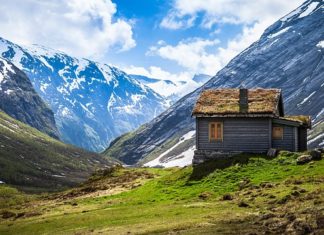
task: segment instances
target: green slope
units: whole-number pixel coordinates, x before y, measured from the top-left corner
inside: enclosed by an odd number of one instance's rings
[[[304,165],[296,165],[296,159],[299,154],[282,152],[280,156],[273,159],[269,159],[263,156],[253,156],[241,155],[229,161],[218,161],[210,162],[195,168],[190,167],[169,169],[131,168],[126,169],[118,168],[113,171],[104,171],[91,177],[88,181],[79,187],[63,192],[35,198],[14,192],[10,193],[8,188],[0,188],[0,195],[7,195],[13,201],[17,201],[16,206],[6,206],[0,202],[3,217],[9,217],[0,219],[0,234],[7,234],[189,234],[306,234],[313,232],[321,235],[324,231],[324,194],[324,160],[311,162]]]
[[[114,162],[109,159],[103,159],[101,155],[89,152],[63,143],[46,135],[39,131],[12,118],[0,111],[0,180],[27,190],[56,190],[75,185],[86,179],[95,169],[108,167]]]

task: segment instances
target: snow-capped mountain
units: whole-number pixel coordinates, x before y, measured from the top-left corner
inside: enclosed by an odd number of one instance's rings
[[[228,87],[238,87],[243,86],[247,88],[261,87],[266,88],[282,88],[286,114],[307,114],[312,116],[313,128],[309,133],[309,147],[319,146],[324,147],[324,55],[324,1],[316,0],[305,2],[297,9],[276,22],[265,30],[261,38],[238,55],[203,86],[184,97],[159,116],[126,138],[117,139],[104,153],[108,156],[113,156],[129,164],[144,163],[159,157],[179,142],[184,135],[195,129],[194,120],[191,116],[193,106],[200,92],[205,89]],[[194,137],[187,141],[185,148],[182,144],[182,153],[194,146]],[[174,157],[181,156],[178,149],[172,149]],[[170,162],[172,158],[168,152]]]
[[[4,39],[0,37],[0,55],[10,61],[27,74],[37,92],[51,108],[54,113],[61,140],[68,143],[91,150],[100,151],[106,147],[112,139],[139,126],[144,123],[149,121],[154,117],[162,112],[166,107],[165,99],[145,85],[132,78],[122,71],[106,64],[97,63],[91,60],[75,58],[61,52],[51,49],[36,45],[27,47],[18,45]]]
[[[202,84],[206,83],[212,76],[204,74],[197,74],[191,79],[197,83]]]
[[[12,117],[33,127],[55,138],[58,138],[58,131],[56,127],[53,113],[43,100],[39,97],[25,73],[20,70],[10,62],[0,57],[0,109]]]
[[[187,81],[175,81],[167,80],[152,78],[141,75],[129,75],[133,78],[149,87],[162,96],[166,97],[166,100],[171,104],[175,103],[177,101],[182,97],[190,92],[194,90],[202,85],[211,78],[211,76],[203,74],[196,74],[191,80]]]

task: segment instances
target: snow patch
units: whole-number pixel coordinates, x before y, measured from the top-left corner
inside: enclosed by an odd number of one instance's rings
[[[296,9],[290,13],[280,19],[280,21],[286,21],[293,17],[294,16],[300,13],[302,10],[301,8],[303,7],[301,5],[300,7]]]
[[[310,144],[323,137],[324,137],[324,133],[321,134],[312,139],[308,141],[308,144]]]
[[[47,88],[50,84],[43,83],[45,84],[41,84],[40,89],[44,94]]]
[[[324,146],[324,140],[318,145],[320,146]]]
[[[166,165],[164,166],[168,167],[174,166],[177,164],[182,166],[186,166],[183,164],[187,164],[187,165],[191,164],[194,149],[192,147],[176,157],[180,157],[180,155],[181,155],[185,156],[182,158],[185,158],[181,160],[181,158],[174,160],[172,164],[170,160],[169,166],[168,166],[168,162],[164,162],[166,163],[160,161],[161,158],[166,155],[182,143],[187,140],[193,138],[196,132],[195,130],[191,131],[190,131],[184,135],[180,138],[177,144],[176,144],[153,160],[144,164],[144,166],[151,167],[163,165],[162,166]],[[190,157],[191,159],[190,163],[189,164]]]
[[[109,112],[110,112],[112,108],[116,102],[116,99],[114,93],[113,93],[109,99],[107,106],[108,113]]]
[[[82,109],[86,111],[86,115],[90,118],[94,118],[94,114],[84,105],[81,103],[79,103],[82,108]]]
[[[4,91],[5,94],[9,95],[15,91],[13,90],[7,89],[9,90]]]
[[[318,6],[319,2],[313,2],[309,5],[308,5],[307,9],[303,12],[300,14],[298,18],[301,18],[306,16],[313,12],[317,6]]]
[[[107,83],[107,84],[111,81],[113,76],[112,75],[111,68],[107,65],[105,64],[102,66],[97,65],[98,68],[102,74],[105,79]]]
[[[64,107],[63,109],[62,107],[61,114],[63,117],[68,117],[72,116],[72,114],[68,108],[67,107]]]
[[[267,37],[269,38],[273,38],[278,36],[288,31],[290,27],[291,29],[291,26],[290,26],[285,28],[284,28],[273,34],[271,34]]]
[[[75,89],[80,89],[81,86],[82,88],[81,82],[85,82],[85,77],[80,77],[82,78],[76,78],[71,82],[69,86],[69,90],[70,92],[74,90]]]
[[[31,45],[24,45],[25,50],[29,53],[38,58],[45,56],[49,58],[53,58],[53,57],[57,56],[63,52],[50,48],[46,47],[45,47],[41,45],[35,44]]]
[[[85,71],[86,67],[89,65],[89,61],[85,59],[79,59],[81,60],[76,59],[77,63],[77,67],[78,66],[76,70],[76,74],[78,75],[81,73],[79,72]]]
[[[187,150],[180,154],[174,157],[171,158],[173,159],[167,162],[160,163],[162,166],[167,168],[170,167],[182,167],[187,166],[192,164],[192,161],[194,156],[194,152],[196,148],[196,146],[194,145]]]
[[[51,176],[56,177],[60,178],[65,177],[64,175],[57,175],[55,174]]]
[[[316,119],[322,115],[323,113],[324,115],[324,108],[316,115],[315,119]]]
[[[8,73],[10,72],[14,74],[15,74],[15,72],[10,64],[5,60],[1,58],[0,59],[0,60],[3,64],[2,73],[0,73],[0,83],[2,83],[2,81],[6,78],[8,78]]]
[[[146,96],[142,95],[134,94],[135,95],[131,95],[131,100],[134,101],[132,102],[136,104],[144,98]]]
[[[323,40],[317,43],[319,44],[315,45],[319,48],[324,48],[324,40]]]
[[[54,69],[47,61],[45,57],[41,56],[40,56],[38,57],[37,57],[44,65],[52,71],[54,71]]]
[[[308,99],[309,101],[309,97],[310,98],[317,92],[315,91],[313,92],[308,96],[299,104],[297,105],[301,105],[304,104]]]

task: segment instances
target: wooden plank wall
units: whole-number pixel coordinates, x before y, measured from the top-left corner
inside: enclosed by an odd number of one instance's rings
[[[210,118],[200,117],[196,119],[198,128],[197,132],[198,138],[197,136],[198,145],[197,143],[198,150],[208,150],[231,151],[241,151],[255,153],[265,152],[272,146],[269,146],[269,136],[271,133],[269,122],[269,118]],[[211,122],[219,122],[217,121],[223,122],[224,126],[223,135],[223,142],[209,142],[208,129],[208,123]]]
[[[278,149],[292,151],[296,151],[295,146],[295,137],[294,128],[296,127],[290,126],[277,124],[273,123],[273,126],[276,127],[283,127],[283,139],[281,140],[272,139],[272,147]]]
[[[299,127],[301,128],[298,128],[298,143],[299,141],[298,150],[301,151],[306,151],[307,149],[307,128],[303,127]]]

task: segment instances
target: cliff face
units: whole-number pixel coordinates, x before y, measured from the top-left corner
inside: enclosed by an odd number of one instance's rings
[[[54,115],[51,110],[38,95],[34,89],[29,79],[24,72],[20,70],[10,62],[0,57],[0,109],[12,117],[33,127],[55,138],[58,138],[58,132],[55,123]]]

